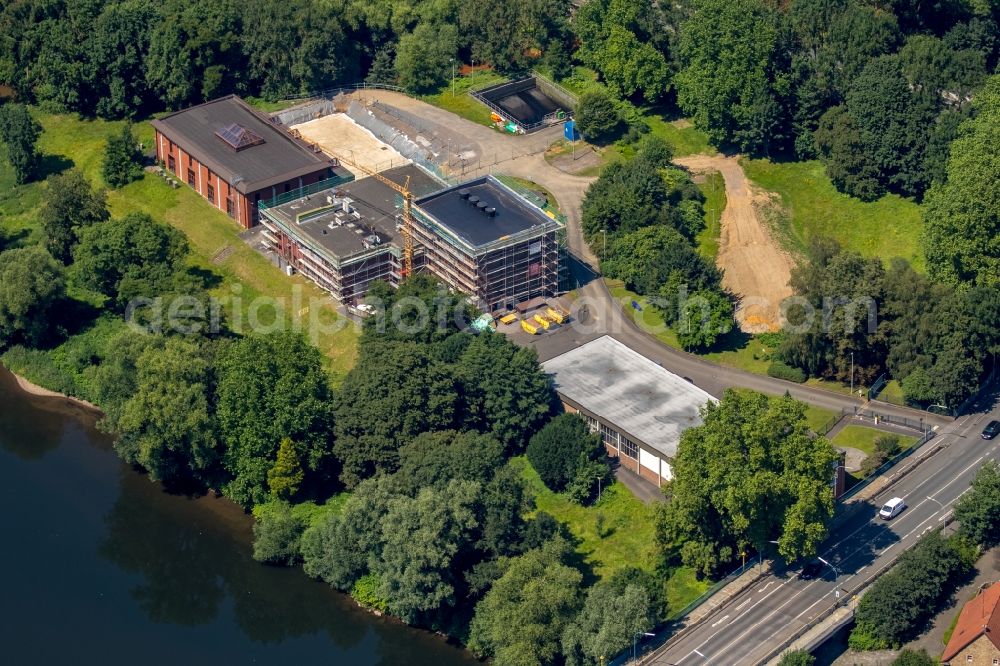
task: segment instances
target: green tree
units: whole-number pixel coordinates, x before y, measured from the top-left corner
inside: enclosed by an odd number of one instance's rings
[[[396,53],[395,67],[401,85],[411,92],[424,92],[434,89],[446,80],[457,57],[458,45],[458,32],[455,26],[450,24],[435,25],[429,22],[424,22],[417,25],[413,30],[400,38]]]
[[[175,284],[178,273],[183,270],[189,252],[186,237],[174,228],[154,222],[146,213],[131,213],[122,218],[100,222],[80,227],[77,232],[78,242],[73,248],[74,264],[70,272],[77,284],[108,297],[119,310],[123,310],[133,298],[152,297],[168,292]]]
[[[569,546],[558,539],[505,563],[504,572],[476,607],[469,634],[469,648],[477,654],[490,657],[497,666],[541,665],[554,662],[561,653],[561,638],[581,606],[580,587],[582,575],[562,562]]]
[[[499,4],[486,0],[470,0],[459,5],[458,12],[458,27],[470,45],[474,61],[491,64],[499,71],[523,71],[529,69],[539,51],[548,44],[550,39],[561,39],[567,28],[567,21],[571,7],[569,0],[523,0],[519,2]]]
[[[642,586],[628,584],[622,591],[607,583],[600,583],[590,588],[582,609],[573,622],[567,625],[562,638],[562,647],[568,664],[598,664],[620,653],[630,646],[635,635],[648,631],[655,625],[648,594]]]
[[[948,162],[946,183],[932,187],[927,195],[923,213],[925,223],[922,241],[929,272],[934,278],[954,284],[965,283],[979,284],[996,288],[1000,283],[1000,252],[995,241],[1000,232],[1000,128],[1000,75],[992,76],[976,96],[974,103],[977,115],[961,125],[959,138],[953,142]]]
[[[441,490],[425,488],[415,498],[401,497],[392,500],[380,526],[384,546],[372,569],[381,582],[380,596],[385,599],[388,611],[409,623],[434,621],[442,609],[457,605],[456,587],[460,582],[461,570],[455,567],[468,543],[468,536],[478,525],[475,511],[482,486],[476,482],[454,480]]]
[[[554,398],[551,379],[542,371],[535,349],[515,346],[503,334],[477,335],[470,343],[456,364],[455,370],[461,389],[462,421],[467,427],[492,434],[504,447],[508,455],[523,450],[529,435],[537,429],[549,414]]]
[[[292,507],[284,500],[255,505],[253,512],[254,517],[253,532],[254,536],[253,549],[253,558],[260,562],[292,566],[300,560],[300,540],[306,526],[293,514]]]
[[[275,463],[268,471],[267,476],[268,488],[273,496],[283,500],[290,500],[298,491],[304,479],[305,475],[300,461],[298,457],[292,440],[286,437],[282,440],[277,452]]]
[[[331,401],[332,395],[319,351],[297,333],[284,332],[264,335],[249,335],[221,346],[216,364],[217,382],[216,393],[219,438],[225,446],[223,465],[230,479],[223,489],[228,496],[246,508],[268,498],[268,473],[275,465],[282,441],[287,438],[293,442],[295,457],[308,473],[306,486],[323,484],[332,473],[331,435],[332,431]]]
[[[662,517],[658,539],[668,558],[677,556],[701,573],[710,574],[749,548],[764,553],[772,540],[778,541],[778,553],[790,560],[813,555],[828,531],[826,526],[833,513],[831,478],[836,453],[825,439],[812,437],[804,417],[804,405],[788,397],[771,398],[757,393],[727,390],[718,404],[710,403],[703,410],[703,424],[683,432],[674,466],[674,477],[668,489],[670,500]]]
[[[459,398],[451,368],[433,358],[426,346],[417,343],[389,341],[364,342],[363,338],[358,361],[346,378],[336,396],[334,452],[343,466],[341,480],[350,487],[380,471],[392,473],[398,464],[397,454],[401,446],[423,432],[448,429],[455,424]]]
[[[578,56],[583,63],[597,70],[614,95],[625,98],[640,95],[647,101],[655,101],[667,92],[670,82],[670,70],[665,53],[668,49],[663,28],[656,20],[655,11],[641,1],[631,0],[592,0],[578,8],[574,17],[574,26],[580,39]]]
[[[942,538],[940,531],[933,531],[922,538],[915,547],[903,553],[891,570],[878,579],[860,601],[855,612],[856,625],[849,639],[851,646],[857,649],[881,649],[902,644],[922,632],[927,621],[934,616],[941,603],[970,569],[975,558],[975,552],[964,548],[959,540]]]
[[[397,497],[391,489],[391,482],[384,476],[360,482],[346,501],[339,513],[329,512],[307,528],[301,538],[301,550],[306,574],[323,580],[340,591],[349,591],[357,580],[369,573],[369,566],[372,559],[380,556],[384,544],[382,531],[378,526],[389,510],[392,500]]]
[[[114,446],[126,462],[141,466],[147,470],[152,480],[169,482],[208,481],[219,454],[209,395],[211,380],[211,366],[204,349],[190,341],[173,337],[167,340],[162,348],[148,348],[136,360],[136,391],[125,405],[117,424],[120,435]]]
[[[565,413],[555,417],[531,438],[526,450],[528,459],[547,487],[556,492],[562,492],[577,476],[579,470],[593,460],[605,463],[602,471],[599,476],[606,482],[610,475],[600,435],[591,432],[581,417],[575,414]],[[596,486],[596,476],[589,485]]]
[[[106,146],[102,170],[102,175],[106,183],[112,187],[117,188],[139,179],[142,177],[142,155],[136,139],[132,133],[130,125],[125,124],[120,133],[109,138]]]
[[[892,661],[892,666],[935,666],[938,662],[933,658],[928,655],[925,649],[918,651],[914,651],[909,649],[905,649]]]
[[[0,106],[0,137],[6,145],[8,159],[13,169],[15,182],[21,184],[29,181],[36,174],[40,161],[40,156],[36,144],[42,130],[41,126],[30,114],[26,106],[20,104],[8,103]]]
[[[782,42],[779,13],[760,0],[696,0],[694,13],[682,25],[679,45],[681,68],[674,77],[680,107],[692,117],[696,126],[707,133],[716,145],[732,145],[744,152],[766,154],[782,145],[789,137],[787,111],[787,100],[790,84],[786,48]]]
[[[134,117],[142,110],[149,107],[152,97],[149,90],[144,69],[148,55],[150,30],[164,19],[157,13],[157,6],[138,0],[106,4],[94,24],[94,30],[88,44],[92,61],[88,83],[92,87],[96,102],[94,109],[98,115],[107,118],[119,118]],[[105,166],[105,179],[108,184],[116,187],[130,180],[115,184],[109,177]]]
[[[64,269],[43,249],[36,246],[22,249],[11,249],[0,253],[0,348],[19,342],[31,345],[39,343],[52,333],[51,324],[55,309],[65,296],[65,286]]]
[[[978,471],[971,485],[971,491],[963,495],[956,504],[953,516],[959,521],[962,533],[966,535],[975,543],[985,548],[990,548],[1000,542],[1000,465],[991,460],[986,462]]]
[[[441,488],[453,480],[477,481],[486,484],[504,463],[503,448],[493,436],[471,432],[460,432],[451,430],[422,433],[399,449],[399,468],[392,477],[394,485],[401,494],[413,496],[423,487]]]
[[[734,328],[734,309],[732,301],[725,295],[718,291],[710,290],[698,290],[682,303],[676,328],[679,342],[685,350],[710,349],[719,338],[729,333]]]
[[[47,190],[46,199],[39,216],[48,249],[55,258],[67,264],[71,261],[73,248],[77,241],[77,237],[81,229],[92,224],[109,219],[110,215],[107,207],[106,196],[102,190],[94,190],[80,171],[76,169],[72,169],[63,174],[50,176],[47,180]]]
[[[616,104],[606,93],[599,91],[592,91],[581,94],[575,113],[575,119],[577,127],[584,137],[595,143],[602,143],[615,138],[621,131],[623,124],[621,113]]]

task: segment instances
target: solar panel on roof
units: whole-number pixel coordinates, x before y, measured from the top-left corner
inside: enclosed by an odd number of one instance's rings
[[[238,124],[235,123],[221,128],[215,132],[215,135],[237,151],[264,143],[264,139],[257,134]]]

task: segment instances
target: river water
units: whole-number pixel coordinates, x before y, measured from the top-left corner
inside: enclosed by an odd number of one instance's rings
[[[0,632],[4,664],[86,663],[119,664],[238,663],[466,666],[477,663],[469,654],[438,637],[362,611],[345,596],[305,576],[300,570],[264,566],[250,559],[250,519],[233,503],[212,497],[190,498],[172,495],[122,463],[113,452],[109,438],[95,429],[93,415],[61,399],[32,397],[21,391],[8,371],[0,369],[0,498],[4,517],[0,547]]]

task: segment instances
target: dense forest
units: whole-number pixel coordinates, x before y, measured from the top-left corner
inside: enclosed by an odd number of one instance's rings
[[[755,0],[686,0],[655,4],[644,0],[589,0],[574,12],[570,0],[528,0],[498,5],[480,0],[377,0],[302,0],[199,3],[193,1],[13,0],[0,11],[0,83],[11,86],[25,100],[47,108],[112,118],[144,116],[156,110],[178,108],[229,93],[275,99],[362,80],[399,84],[416,91],[436,88],[450,71],[453,61],[479,63],[509,74],[541,65],[557,79],[570,73],[573,62],[591,67],[620,100],[689,116],[718,146],[750,154],[799,159],[821,157],[838,189],[870,201],[888,191],[918,197],[945,178],[948,148],[961,121],[974,112],[971,101],[998,61],[1000,7],[986,0],[942,0],[929,5],[915,0],[794,0],[784,3]]]

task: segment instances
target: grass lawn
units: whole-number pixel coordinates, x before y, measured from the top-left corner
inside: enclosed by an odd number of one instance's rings
[[[716,149],[710,144],[707,134],[695,128],[690,120],[684,118],[671,120],[658,113],[656,109],[645,110],[643,115],[652,135],[661,137],[671,145],[676,156],[682,156],[696,154],[705,154],[712,155],[717,153]]]
[[[270,101],[260,98],[248,97],[250,98],[244,98],[246,102],[255,108],[265,113],[272,113],[281,111],[306,101],[307,100],[301,99]]]
[[[830,440],[834,446],[855,448],[862,451],[868,456],[875,452],[875,439],[890,433],[859,425],[848,425]],[[919,439],[915,437],[905,436],[899,435],[902,450],[910,447]]]
[[[714,263],[718,254],[721,229],[720,222],[722,213],[726,205],[725,182],[720,172],[712,171],[705,176],[704,182],[699,182],[698,186],[705,197],[705,227],[696,237],[698,251],[701,256]]]
[[[918,204],[895,195],[887,195],[875,202],[865,203],[836,191],[819,161],[776,163],[765,160],[743,159],[742,163],[749,179],[765,190],[778,193],[784,212],[776,222],[779,234],[790,250],[800,253],[814,236],[834,237],[847,249],[854,250],[867,257],[902,257],[908,260],[919,270],[924,270],[924,259],[919,243],[922,223]]]
[[[632,566],[651,572],[656,565],[655,531],[655,507],[641,503],[623,484],[614,483],[604,491],[598,504],[584,508],[547,488],[524,456],[512,459],[512,464],[518,468],[535,498],[537,510],[547,512],[566,525],[574,537],[578,539],[577,552],[598,578],[608,577],[621,568]],[[671,610],[679,610],[706,591],[710,583],[697,580],[692,570],[682,567],[675,570],[666,583]],[[604,517],[603,533],[598,533],[597,523],[600,514]]]
[[[238,226],[223,213],[212,207],[190,188],[173,189],[157,176],[147,174],[144,178],[118,190],[108,191],[108,203],[113,216],[119,216],[132,212],[145,212],[156,220],[172,225],[185,233],[191,246],[193,266],[216,275],[217,281],[211,292],[222,300],[230,323],[247,322],[250,311],[257,311],[262,324],[276,321],[276,309],[291,327],[297,326],[314,340],[324,354],[328,369],[335,380],[341,378],[355,362],[357,335],[353,327],[336,315],[329,296],[300,276],[289,278],[240,240]],[[96,120],[82,120],[75,116],[35,112],[36,117],[45,129],[40,142],[48,172],[60,171],[75,165],[94,183],[102,185],[100,171],[106,139],[121,128],[121,123]],[[0,224],[27,237],[23,242],[30,242],[38,233],[37,213],[42,203],[47,183],[35,182],[4,191],[0,198]],[[146,147],[152,144],[153,132],[149,123],[139,123],[133,130]],[[253,300],[263,295],[277,307],[256,305]],[[312,310],[308,307],[312,298],[320,299]],[[323,326],[308,326],[313,318]]]
[[[456,76],[454,80],[454,94],[452,84],[450,79],[435,92],[418,96],[421,100],[477,123],[488,126],[493,126],[490,118],[491,110],[468,93],[470,89],[484,87],[505,81],[506,78],[491,71],[478,71],[466,76]]]
[[[548,204],[542,207],[556,214],[561,214],[561,210],[554,195],[546,188],[533,181],[496,172],[495,176],[502,182],[516,191],[521,190],[527,190],[541,194],[546,198]]]
[[[906,403],[900,383],[896,380],[889,380],[878,395],[876,399],[882,401],[905,407]]]

